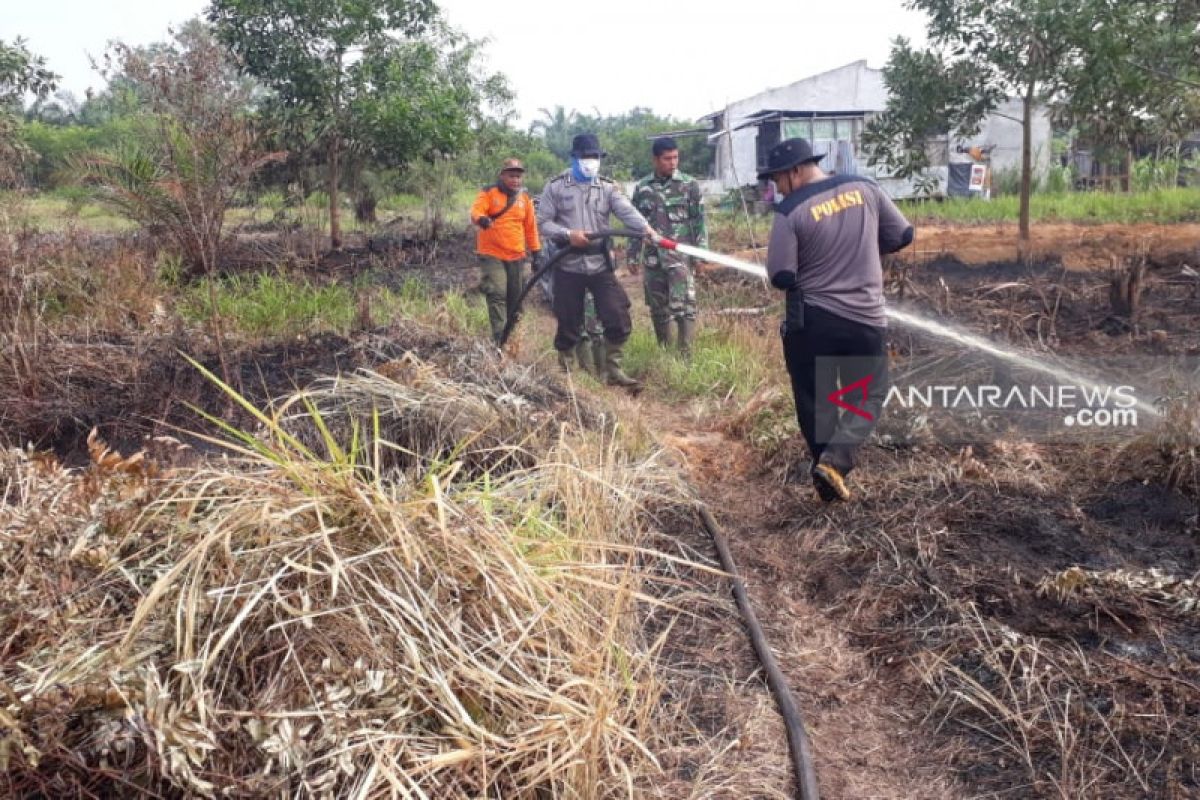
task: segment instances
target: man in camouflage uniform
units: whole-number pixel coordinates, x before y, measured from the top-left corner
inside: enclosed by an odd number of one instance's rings
[[[679,152],[677,142],[672,137],[660,137],[653,142],[654,172],[637,183],[631,199],[635,207],[659,233],[672,240],[707,248],[707,232],[699,182],[678,170]],[[634,240],[628,250],[628,269],[637,275],[639,263],[643,264],[645,296],[658,342],[661,346],[671,346],[673,319],[678,327],[678,348],[685,357],[689,357],[695,332],[696,310],[694,271],[692,261],[689,257]]]
[[[546,238],[567,237],[573,250],[558,263],[554,283],[554,309],[558,324],[554,344],[562,368],[569,371],[575,360],[575,353],[584,323],[586,294],[591,293],[602,326],[605,343],[604,375],[609,384],[633,388],[639,384],[622,371],[623,350],[632,330],[629,298],[613,274],[613,260],[607,239],[590,240],[587,235],[608,227],[610,217],[615,216],[628,228],[658,241],[660,237],[624,196],[613,180],[599,176],[600,162],[604,155],[594,134],[579,134],[572,141],[571,167],[546,183],[538,203],[538,226]]]

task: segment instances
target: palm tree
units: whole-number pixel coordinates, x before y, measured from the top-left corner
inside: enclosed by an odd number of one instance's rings
[[[561,105],[556,105],[553,111],[543,108],[538,109],[545,119],[535,120],[530,127],[530,133],[542,137],[549,149],[560,158],[565,160],[569,158],[572,140],[579,117],[578,113],[573,109],[568,111]]]

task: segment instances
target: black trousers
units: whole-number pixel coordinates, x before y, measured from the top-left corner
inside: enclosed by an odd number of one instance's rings
[[[805,305],[803,329],[790,331],[786,323],[782,334],[785,359],[791,380],[798,422],[815,464],[823,461],[845,474],[854,469],[856,452],[877,424],[889,386],[885,329],[858,323],[813,306]]]
[[[611,270],[587,275],[559,270],[554,277],[554,310],[557,321],[557,330],[554,341],[554,348],[559,351],[568,351],[573,349],[579,341],[584,322],[584,309],[585,291],[591,291],[595,301],[597,315],[602,325],[606,341],[616,345],[624,345],[631,333],[630,300]]]

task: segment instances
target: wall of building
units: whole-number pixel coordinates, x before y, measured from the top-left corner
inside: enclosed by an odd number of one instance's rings
[[[881,111],[886,107],[887,93],[882,77],[882,71],[868,67],[865,61],[860,61],[730,104],[728,111],[730,128],[738,128],[751,114],[764,110],[844,111]],[[991,154],[993,173],[1020,169],[1022,132],[1021,127],[1022,101],[1012,98],[986,118],[979,134],[969,139],[950,141],[946,160],[935,162],[934,175],[939,178],[941,189],[945,188],[945,162],[971,159],[954,151],[957,145],[996,145]],[[711,140],[715,147],[714,175],[725,190],[755,182],[757,169],[756,143],[757,127],[750,126],[726,135],[717,132]],[[1033,119],[1033,153],[1035,175],[1045,175],[1051,164],[1051,126],[1048,112],[1038,108]],[[881,173],[875,176],[893,197],[911,196],[913,182],[888,178]],[[863,157],[861,165],[863,173],[870,174]],[[732,141],[732,160],[730,156],[730,137]]]
[[[879,110],[886,106],[887,92],[883,85],[881,71],[868,68],[863,60],[782,87],[769,89],[759,94],[731,104],[728,108],[730,129],[743,124],[748,116],[764,109],[802,109],[808,111],[828,111]],[[728,138],[720,134],[715,140],[716,155],[714,162],[715,175],[727,189],[755,182],[757,169],[755,140],[757,129],[752,126],[732,131],[733,157],[731,162]]]
[[[991,163],[993,174],[1009,171],[1019,172],[1021,167],[1022,125],[1023,101],[1019,99],[1009,99],[985,119],[979,134],[967,140],[955,141],[955,145],[996,145],[991,154]],[[1049,115],[1044,108],[1036,108],[1032,121],[1032,151],[1034,174],[1041,177],[1047,174],[1052,162],[1052,128]],[[961,160],[952,147],[951,160]],[[971,160],[964,156],[962,160]]]

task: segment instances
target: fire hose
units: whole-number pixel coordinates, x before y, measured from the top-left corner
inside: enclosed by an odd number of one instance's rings
[[[710,511],[703,505],[699,505],[698,510],[702,523],[716,546],[723,568],[730,576],[736,602],[748,629],[752,645],[765,672],[768,685],[775,697],[786,731],[800,800],[819,800],[819,787],[812,757],[811,746],[800,711],[791,693],[788,683],[771,650],[732,557],[726,537]]]
[[[502,347],[507,341],[515,326],[527,295],[543,276],[549,272],[560,260],[569,254],[579,254],[586,252],[581,248],[565,246],[539,267],[522,289],[514,308],[510,310],[509,317],[497,343]],[[585,234],[590,242],[614,236],[632,238],[642,238],[645,234],[629,229],[603,229]],[[558,244],[566,245],[569,239],[564,235],[559,235],[553,240]]]
[[[655,244],[662,249],[673,250],[682,254],[735,269],[762,278],[766,278],[766,272],[763,267],[709,250],[663,238]],[[501,347],[506,343],[515,326],[527,295],[542,277],[550,271],[565,256],[572,253],[579,254],[581,249],[567,246],[561,249],[536,270],[521,292],[498,341]],[[641,238],[644,234],[627,229],[604,229],[586,234],[590,242],[614,236],[632,238]],[[555,242],[564,244],[568,241],[565,236],[555,237]]]
[[[775,697],[785,725],[799,797],[803,800],[819,800],[819,788],[813,764],[810,741],[806,732],[802,716],[792,695],[788,683],[771,650],[732,558],[728,543],[718,524],[706,507],[701,505],[698,510],[703,525],[713,541],[724,569],[730,576],[737,606],[748,629],[752,645],[766,675],[768,685]],[[766,271],[760,266],[711,251],[664,238],[655,243],[658,247],[726,266],[762,278],[766,277]],[[581,252],[580,248],[564,247],[536,270],[523,289],[499,339],[502,347],[511,334],[525,299],[534,285],[566,255]],[[645,235],[628,229],[604,229],[586,234],[590,242],[612,236],[639,237]],[[566,237],[559,236],[554,241],[565,243]]]

